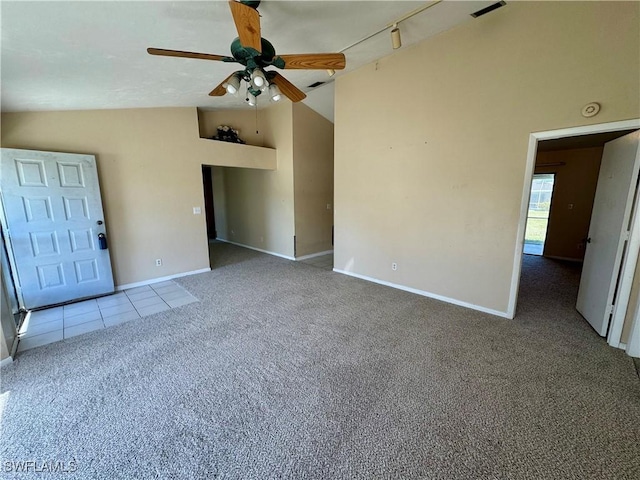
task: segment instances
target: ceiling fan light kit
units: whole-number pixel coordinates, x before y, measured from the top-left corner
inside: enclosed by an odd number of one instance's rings
[[[223,85],[228,93],[232,95],[237,95],[240,88],[240,84],[241,76],[240,72],[235,72]]]
[[[268,83],[265,75],[260,69],[256,67],[251,73],[251,82],[254,87],[259,90],[264,91],[265,87],[268,87]]]
[[[230,0],[229,5],[238,35],[231,45],[231,57],[218,55],[152,48],[147,49],[148,54],[164,56],[202,59],[242,64],[245,68],[232,74],[209,93],[210,96],[237,95],[242,81],[247,83],[246,103],[255,107],[259,95],[266,91],[271,101],[278,101],[284,95],[294,102],[302,101],[307,95],[276,71],[265,70],[272,66],[281,69],[305,69],[324,70],[335,73],[335,70],[346,68],[346,61],[343,53],[322,53],[277,55],[273,46],[269,41],[261,37],[260,17],[257,11],[260,1],[240,1]]]
[[[276,102],[280,100],[282,96],[280,90],[277,85],[274,84],[270,84],[272,85],[269,85],[269,95],[272,101]]]
[[[249,91],[247,91],[246,101],[251,107],[256,106],[257,101],[257,97]]]

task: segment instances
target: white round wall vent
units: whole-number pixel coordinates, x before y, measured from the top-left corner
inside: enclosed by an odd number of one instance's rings
[[[592,117],[598,114],[600,110],[600,106],[597,102],[593,102],[584,106],[582,110],[582,115],[585,117]]]

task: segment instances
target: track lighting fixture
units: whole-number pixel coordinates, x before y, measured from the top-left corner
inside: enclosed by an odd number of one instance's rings
[[[328,69],[327,72],[330,77],[334,76],[335,74],[335,70],[333,69]]]
[[[391,37],[392,45],[393,49],[397,49],[401,47],[402,45],[400,33],[400,31],[397,25],[398,24],[394,24],[392,29],[391,32]]]

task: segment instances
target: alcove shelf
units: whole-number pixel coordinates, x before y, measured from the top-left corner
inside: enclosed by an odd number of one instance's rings
[[[272,148],[243,144],[227,142],[205,138],[199,138],[199,143],[205,151],[204,153],[211,159],[210,165],[219,166],[248,168],[270,170],[277,170],[277,159],[276,150]]]

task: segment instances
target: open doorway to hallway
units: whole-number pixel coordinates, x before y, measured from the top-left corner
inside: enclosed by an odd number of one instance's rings
[[[525,233],[524,254],[542,255],[546,238],[554,184],[555,174],[551,173],[549,174],[534,174],[531,189],[527,222]]]
[[[570,296],[577,313],[582,315],[585,326],[590,325],[596,334],[606,337],[609,344],[615,347],[625,348],[627,340],[636,342],[628,335],[633,319],[629,312],[637,302],[630,299],[631,284],[640,286],[640,277],[634,281],[633,275],[638,257],[638,237],[640,230],[640,219],[636,223],[632,214],[637,203],[636,189],[638,177],[638,128],[640,121],[636,120],[532,134],[527,167],[528,178],[523,195],[519,236],[523,249],[516,253],[517,271],[509,309],[515,315],[515,303],[520,285],[524,300],[529,283],[519,280],[525,269],[523,262],[537,257],[523,256],[529,224],[533,204],[544,203],[547,188],[534,182],[540,174],[553,175],[552,199],[543,249],[539,256],[549,259],[574,262],[580,279],[577,289],[571,288],[564,293]],[[557,287],[552,278],[546,279],[545,268],[552,268],[553,264],[541,260],[536,267],[536,285],[548,287],[550,298]],[[611,205],[621,205],[620,213],[609,212]],[[603,250],[603,245],[613,244],[611,256]],[[608,220],[614,216],[620,220],[612,227]],[[598,260],[607,257],[607,268]],[[589,289],[595,285],[601,285],[595,292]],[[615,178],[619,184],[609,186]],[[525,306],[519,302],[518,310]]]
[[[214,167],[207,165],[202,165],[202,173],[206,229],[209,252],[210,268],[213,269],[219,264],[219,258],[221,250],[216,248],[217,244],[222,243],[218,239],[219,232],[224,234],[225,227],[224,216],[221,210],[223,201],[221,201],[220,192],[216,192],[216,181],[221,179],[216,178],[216,173],[220,176],[220,167]],[[216,215],[216,209],[218,212],[219,220]],[[222,232],[218,231],[222,228]]]

